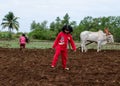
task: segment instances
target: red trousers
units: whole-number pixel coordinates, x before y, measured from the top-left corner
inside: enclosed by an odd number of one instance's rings
[[[57,48],[56,49],[56,53],[55,51],[54,57],[52,61],[52,66],[56,66],[56,64],[58,60],[58,58],[60,55],[61,53],[62,63],[63,68],[66,68],[67,56],[67,49],[64,49],[60,47],[59,47]]]

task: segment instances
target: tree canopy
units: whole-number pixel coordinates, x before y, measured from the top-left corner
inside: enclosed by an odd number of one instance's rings
[[[15,17],[13,13],[14,12],[9,12],[9,13],[5,15],[3,19],[1,24],[2,26],[2,28],[4,28],[8,27],[8,29],[10,33],[10,38],[11,36],[11,31],[14,29],[18,31],[19,29],[19,22],[17,21],[18,17]]]
[[[104,30],[105,27],[109,28],[109,30],[113,35],[116,42],[120,42],[120,16],[112,16],[104,17],[106,16],[95,18],[91,17],[93,16],[88,16],[84,17],[77,25],[76,21],[71,21],[70,18],[69,14],[67,13],[62,17],[64,18],[56,17],[56,19],[49,24],[51,25],[48,25],[48,21],[46,20],[45,20],[42,22],[36,22],[35,20],[31,23],[30,28],[31,31],[30,31],[28,35],[30,35],[28,36],[35,39],[46,40],[54,40],[56,36],[61,30],[61,27],[62,29],[63,25],[68,24],[72,26],[73,28],[73,32],[70,34],[72,34],[74,39],[76,40],[80,40],[79,36],[81,32],[85,30],[92,31]],[[17,21],[18,17],[15,17],[13,13],[11,12],[10,12],[6,15],[5,15],[1,24],[3,28],[9,27],[8,28],[9,32],[11,32],[11,30],[16,29],[18,32],[19,28],[19,22]]]

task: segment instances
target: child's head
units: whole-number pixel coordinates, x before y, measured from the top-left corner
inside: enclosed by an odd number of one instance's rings
[[[22,35],[23,36],[25,36],[24,32]]]
[[[73,28],[69,25],[64,25],[62,29],[62,31],[66,33],[70,33],[73,32]]]

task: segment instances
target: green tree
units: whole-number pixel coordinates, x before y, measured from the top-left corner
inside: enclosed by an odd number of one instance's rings
[[[40,23],[36,23],[34,20],[31,25],[30,30],[32,31],[37,29],[42,30],[48,29],[47,25],[47,21],[44,21]]]
[[[35,21],[33,21],[31,25],[30,30],[32,31],[36,29],[37,25]]]
[[[19,22],[17,21],[18,17],[15,17],[13,13],[14,12],[10,12],[6,15],[5,15],[3,19],[1,24],[2,26],[2,28],[4,28],[8,27],[9,35],[10,39],[12,36],[11,30],[12,31],[14,29],[18,31],[19,29]]]
[[[50,23],[50,31],[55,31],[55,25],[56,27],[55,22],[51,22],[53,23]]]
[[[70,18],[67,12],[63,18],[62,23],[62,25],[69,24],[70,22],[70,20],[69,22]]]
[[[43,30],[48,29],[47,24],[48,22],[46,20],[40,23],[40,29]]]
[[[62,27],[61,22],[61,20],[58,16],[55,20],[55,22],[50,23],[50,30],[55,32],[56,34],[56,35],[60,32]]]

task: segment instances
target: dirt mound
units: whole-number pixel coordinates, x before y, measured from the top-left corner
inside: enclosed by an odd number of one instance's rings
[[[23,51],[18,50],[20,49],[2,48],[0,48],[0,86],[120,86],[120,50],[102,50],[101,52],[97,53],[96,50],[90,50],[86,53],[81,53],[78,49],[77,52],[74,52],[70,50],[69,51],[68,55],[69,55],[67,64],[70,69],[69,71],[66,71],[62,69],[61,63],[61,59],[60,57],[56,68],[54,69],[50,68],[50,65],[53,58],[54,52],[54,50],[52,49],[26,49]]]

